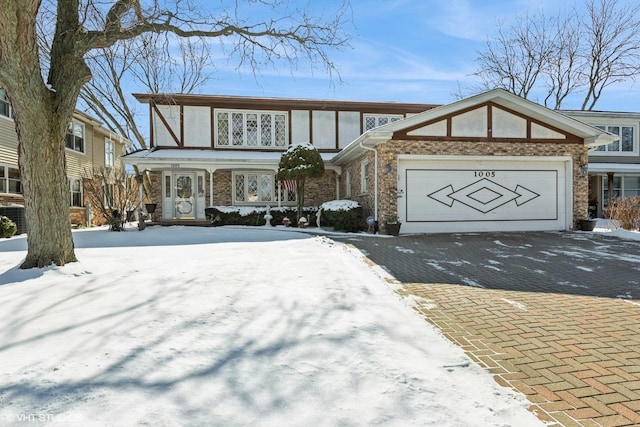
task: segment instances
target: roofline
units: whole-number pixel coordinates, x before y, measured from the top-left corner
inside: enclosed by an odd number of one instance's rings
[[[177,94],[148,94],[134,93],[133,95],[139,102],[166,105],[215,106],[263,108],[267,107],[271,109],[276,105],[285,109],[301,109],[359,111],[367,112],[368,107],[373,113],[380,109],[389,112],[396,111],[406,113],[417,113],[437,107],[439,104],[389,102],[379,101],[351,101],[329,100],[294,98],[255,97],[241,96],[211,95]]]

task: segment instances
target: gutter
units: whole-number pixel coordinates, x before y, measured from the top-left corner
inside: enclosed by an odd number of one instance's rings
[[[366,150],[374,152],[374,220],[377,221],[378,219],[378,154],[377,149],[371,148],[365,146],[362,140],[359,143],[359,147]]]

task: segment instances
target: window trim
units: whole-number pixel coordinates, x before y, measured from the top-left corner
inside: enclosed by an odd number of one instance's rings
[[[384,114],[364,113],[362,118],[363,122],[362,124],[362,128],[364,132],[393,122],[401,120],[405,118],[405,116],[401,114]],[[367,119],[372,118],[375,120],[375,126],[371,128],[367,128]],[[380,124],[380,119],[387,119],[387,123]]]
[[[370,163],[369,159],[365,159],[361,161],[360,170],[360,194],[364,195],[369,193],[370,187],[369,167]]]
[[[0,194],[23,195],[19,166],[5,165],[0,164],[0,169],[2,169],[2,176],[0,176],[0,181],[2,181],[2,186],[0,186]],[[11,178],[9,171],[11,169],[18,171],[18,178]],[[17,192],[12,192],[11,189],[12,188],[11,183],[13,182],[17,182],[17,188],[20,190]]]
[[[86,128],[84,123],[74,120],[73,119],[67,128],[65,135],[65,149],[77,153],[86,154]],[[79,125],[82,130],[82,150],[77,150],[74,148],[71,148],[67,145],[67,135],[69,135],[69,130],[73,125]],[[74,147],[75,147],[75,139],[74,140]],[[74,136],[72,132],[72,136],[76,137]]]
[[[0,113],[0,117],[2,117],[8,119],[13,119],[13,117],[12,108],[5,91],[3,88],[0,88],[0,103],[4,104],[8,113],[7,115]]]
[[[109,168],[111,168],[115,167],[115,143],[113,140],[109,139],[105,139],[105,166]],[[108,147],[112,148],[109,151]]]
[[[75,208],[79,208],[84,207],[83,190],[83,182],[81,178],[74,177],[70,177],[68,178],[69,184],[70,206],[70,207]],[[79,192],[74,192],[73,189],[73,183],[77,181],[80,185],[80,189]],[[74,201],[74,194],[75,194],[78,193],[80,198],[80,204],[75,206]]]
[[[289,117],[287,111],[271,110],[252,110],[230,109],[214,109],[213,118],[214,116],[214,147],[224,149],[274,150],[286,150],[289,145]],[[271,116],[271,135],[272,145],[263,145],[261,142],[261,134],[259,131],[261,124],[261,118],[264,116]],[[232,117],[234,113],[242,114],[243,118],[242,131],[242,144],[233,145],[233,134]],[[247,116],[250,114],[255,114],[256,125],[257,141],[255,145],[249,145],[247,142]],[[228,122],[228,144],[220,144],[219,131],[219,114],[227,114]],[[284,120],[283,127],[283,138],[282,145],[277,145],[276,116],[282,116]]]
[[[621,128],[626,127],[633,129],[633,151],[621,151],[622,145],[621,139],[619,137],[618,139],[620,150],[616,151],[599,151],[596,149],[589,151],[589,156],[618,157],[623,156],[638,156],[640,152],[639,145],[638,126],[634,124],[628,124],[618,123],[614,124],[609,123],[605,124],[594,124],[593,126],[605,131],[612,127],[617,127]],[[608,145],[604,145],[604,150],[607,150]]]
[[[350,198],[352,193],[351,189],[352,181],[352,177],[351,170],[347,170],[345,173],[345,197]]]

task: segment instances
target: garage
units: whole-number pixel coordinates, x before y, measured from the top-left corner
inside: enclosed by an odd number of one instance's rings
[[[386,223],[401,223],[400,233],[527,231],[555,231],[572,229],[577,222],[588,216],[588,150],[614,142],[617,136],[502,90],[495,89],[451,104],[437,107],[367,131],[333,158],[333,162],[342,167],[344,191],[362,205],[366,214],[378,220],[384,233]]]
[[[507,231],[565,230],[571,222],[572,210],[571,158],[555,157],[508,157],[497,160],[489,157],[402,156],[399,160],[399,182],[398,209],[399,217],[404,218],[403,233],[432,232]]]

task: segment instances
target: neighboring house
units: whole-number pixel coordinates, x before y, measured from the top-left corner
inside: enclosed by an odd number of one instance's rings
[[[70,124],[65,138],[66,152],[66,166],[69,185],[70,221],[73,226],[88,226],[104,224],[104,219],[95,211],[89,211],[84,192],[87,180],[92,179],[93,172],[106,168],[120,168],[125,167],[120,159],[125,152],[125,146],[128,142],[119,136],[112,133],[91,117],[81,112],[76,111]],[[0,206],[19,206],[24,204],[18,164],[18,142],[10,106],[2,89],[0,89]]]
[[[595,126],[620,137],[614,142],[590,150],[588,167],[589,181],[589,211],[592,217],[603,217],[607,214],[606,209],[609,203],[609,198],[636,196],[640,194],[640,144],[639,139],[640,113],[593,111],[564,111],[564,113],[572,117]]]
[[[365,216],[374,215],[383,229],[386,216],[398,216],[404,232],[539,230],[564,230],[573,228],[577,220],[588,217],[588,150],[610,145],[617,138],[608,132],[516,96],[499,88],[449,105],[325,101],[188,95],[134,95],[150,105],[151,149],[125,155],[124,161],[148,172],[153,184],[152,201],[159,205],[154,217],[169,220],[204,219],[204,207],[212,205],[257,206],[294,204],[296,195],[275,180],[280,154],[291,144],[310,142],[321,152],[326,166],[325,176],[308,183],[304,202],[310,206],[340,198],[357,200],[364,208]]]

